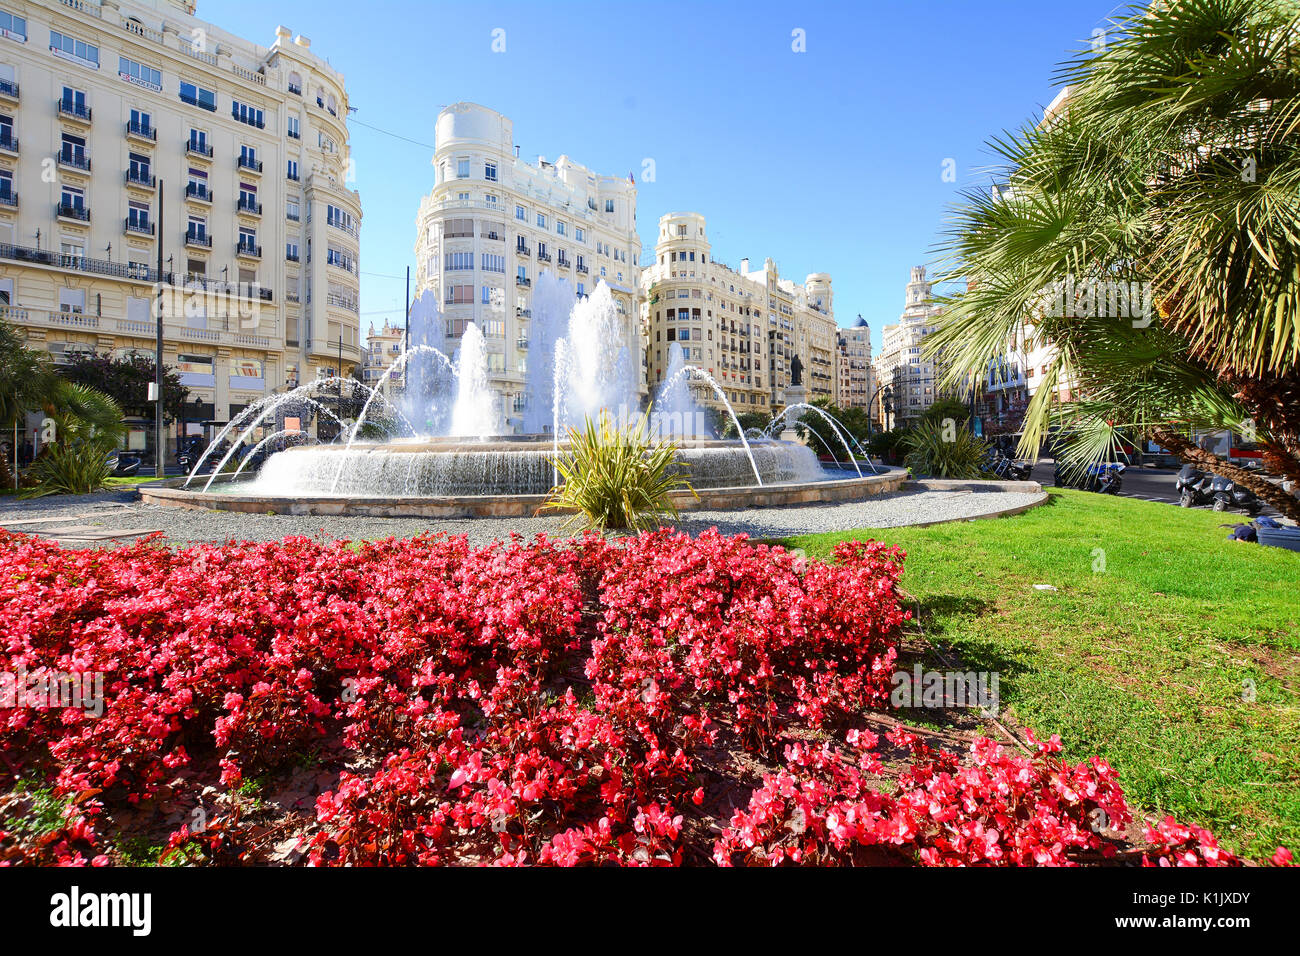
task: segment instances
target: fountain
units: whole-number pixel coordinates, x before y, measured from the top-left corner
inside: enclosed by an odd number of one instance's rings
[[[603,281],[588,296],[577,297],[570,283],[548,272],[538,277],[527,327],[518,334],[526,341],[522,400],[509,418],[490,382],[491,357],[502,349],[473,322],[466,322],[455,340],[433,296],[425,293],[412,307],[410,343],[371,388],[353,380],[325,379],[258,402],[225,427],[218,440],[239,432],[200,492],[186,489],[204,462],[217,451],[215,443],[180,487],[147,488],[141,494],[160,503],[262,511],[423,515],[532,514],[556,483],[555,458],[565,449],[567,430],[607,409],[623,425],[642,414],[636,387],[639,343]],[[678,444],[677,464],[700,495],[699,502],[683,495],[678,506],[735,507],[856,498],[897,487],[903,473],[845,479],[842,472],[828,472],[808,446],[743,429],[722,385],[706,371],[688,363],[680,345],[670,345],[666,375],[649,405],[651,431]],[[326,418],[336,416],[310,396],[345,381],[367,392],[355,422],[342,423],[336,444],[312,444],[308,435],[295,436],[299,444],[271,453],[250,480],[244,467],[273,440],[287,438],[283,428],[258,441],[232,477],[221,472],[260,423],[294,401],[314,404]],[[708,388],[724,408],[739,437],[726,440],[713,435],[690,387],[693,382]],[[824,411],[808,406],[823,417],[857,463],[845,434]],[[388,430],[379,441],[363,436],[362,428]],[[374,404],[381,402],[388,411],[376,422]]]

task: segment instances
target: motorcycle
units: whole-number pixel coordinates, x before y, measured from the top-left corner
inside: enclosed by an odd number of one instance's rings
[[[1253,515],[1261,509],[1261,504],[1254,493],[1229,479],[1199,470],[1189,464],[1183,466],[1176,478],[1175,486],[1179,494],[1179,505],[1186,508],[1202,505],[1209,505],[1216,511],[1222,512],[1236,507]]]
[[[141,465],[141,460],[138,456],[115,450],[107,455],[106,462],[110,469],[110,476],[115,477],[133,477],[138,473]]]
[[[1106,462],[1088,465],[1082,468],[1066,466],[1064,469],[1059,458],[1054,461],[1054,484],[1059,487],[1070,487],[1102,494],[1119,494],[1122,489],[1122,478],[1127,466],[1119,462]]]

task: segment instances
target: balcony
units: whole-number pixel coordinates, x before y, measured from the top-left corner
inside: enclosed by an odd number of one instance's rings
[[[580,264],[576,266],[576,272],[583,274],[589,274],[589,269],[586,265]]]
[[[527,256],[531,255],[531,248],[525,244],[519,243],[516,247],[515,254],[522,256]]]
[[[0,80],[0,99],[10,100],[16,102],[19,100],[19,84],[15,82],[6,80]]]
[[[250,115],[241,116],[239,110],[232,108],[231,117],[237,121],[258,129],[265,129],[265,120],[260,121]]]
[[[548,253],[539,251],[537,254],[537,258],[539,262],[551,262],[553,257]]]
[[[211,103],[205,102],[194,96],[188,95],[184,93],[179,93],[179,98],[182,102],[192,106],[196,106],[212,112],[216,112],[216,106],[215,102]]]
[[[91,124],[92,116],[92,109],[82,104],[69,100],[60,98],[56,100],[58,113],[61,118],[68,119],[83,124]]]
[[[187,247],[207,249],[210,249],[212,245],[211,237],[205,233],[201,233],[190,231],[186,231],[184,238],[184,243]]]
[[[299,253],[286,251],[286,261],[291,262],[297,263],[300,261],[300,257]]]
[[[58,218],[68,221],[87,223],[90,221],[90,210],[86,207],[68,203],[61,202],[56,205],[56,214]]]
[[[526,351],[529,346],[529,339],[525,336],[521,336],[517,339],[516,346],[519,351]]]
[[[358,237],[357,230],[355,224],[336,218],[327,218],[327,225],[338,230],[355,239]]]
[[[494,231],[488,231],[490,232],[483,233],[481,237],[486,240],[499,241],[504,241],[504,235]]]
[[[213,158],[213,147],[203,142],[191,139],[186,141],[186,150],[189,155],[209,159]]]
[[[0,259],[6,259],[67,270],[150,283],[161,281],[157,271],[144,266],[134,266],[119,262],[93,259],[82,256],[67,255],[50,250],[0,243]],[[164,278],[169,282],[173,279],[170,274],[164,274]]]
[[[151,236],[155,234],[155,227],[153,223],[142,220],[135,220],[127,218],[124,223],[124,228],[125,232],[133,234]]]
[[[237,256],[245,258],[260,259],[262,254],[261,246],[249,241],[242,240],[237,243],[236,251]]]
[[[240,214],[254,216],[260,216],[262,213],[262,204],[248,198],[242,197],[237,201],[236,211]]]
[[[187,186],[185,192],[186,200],[200,203],[211,204],[213,200],[212,193],[205,184],[191,182]]]
[[[556,262],[557,268],[570,268],[572,264],[570,260],[564,257],[559,257]]]
[[[236,160],[236,168],[239,170],[251,171],[260,174],[263,169],[263,162],[241,154]]]
[[[302,87],[290,84],[288,86],[288,92],[295,95],[302,96]]]
[[[8,130],[0,135],[0,152],[4,152],[17,155],[19,148],[18,139],[12,135],[12,130]]]
[[[18,197],[16,193],[10,192],[0,193],[0,206],[5,206],[13,208],[18,208]]]
[[[531,286],[531,280],[524,276],[516,276],[516,283],[518,286],[527,288]]]
[[[91,169],[91,162],[89,156],[83,151],[62,150],[56,157],[59,166],[70,169],[88,173]]]
[[[148,189],[156,189],[156,177],[142,170],[136,169],[129,169],[125,171],[124,181],[128,185]]]
[[[125,132],[128,137],[151,142],[156,142],[157,136],[157,132],[156,128],[149,124],[135,121],[127,121],[125,128]]]

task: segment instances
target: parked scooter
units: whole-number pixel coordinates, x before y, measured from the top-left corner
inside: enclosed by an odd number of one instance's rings
[[[1191,464],[1185,464],[1176,477],[1175,487],[1179,494],[1179,502],[1182,507],[1209,505],[1216,511],[1225,511],[1231,508],[1238,508],[1254,515],[1261,509],[1261,504],[1254,493],[1229,479],[1196,469]]]

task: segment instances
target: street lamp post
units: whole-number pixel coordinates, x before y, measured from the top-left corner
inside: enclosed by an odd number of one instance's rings
[[[163,340],[164,336],[163,315],[164,280],[163,275],[164,215],[164,181],[160,178],[158,182],[158,224],[157,269],[158,298],[156,324],[155,377],[155,477],[161,480],[165,473],[164,430],[164,405]]]

